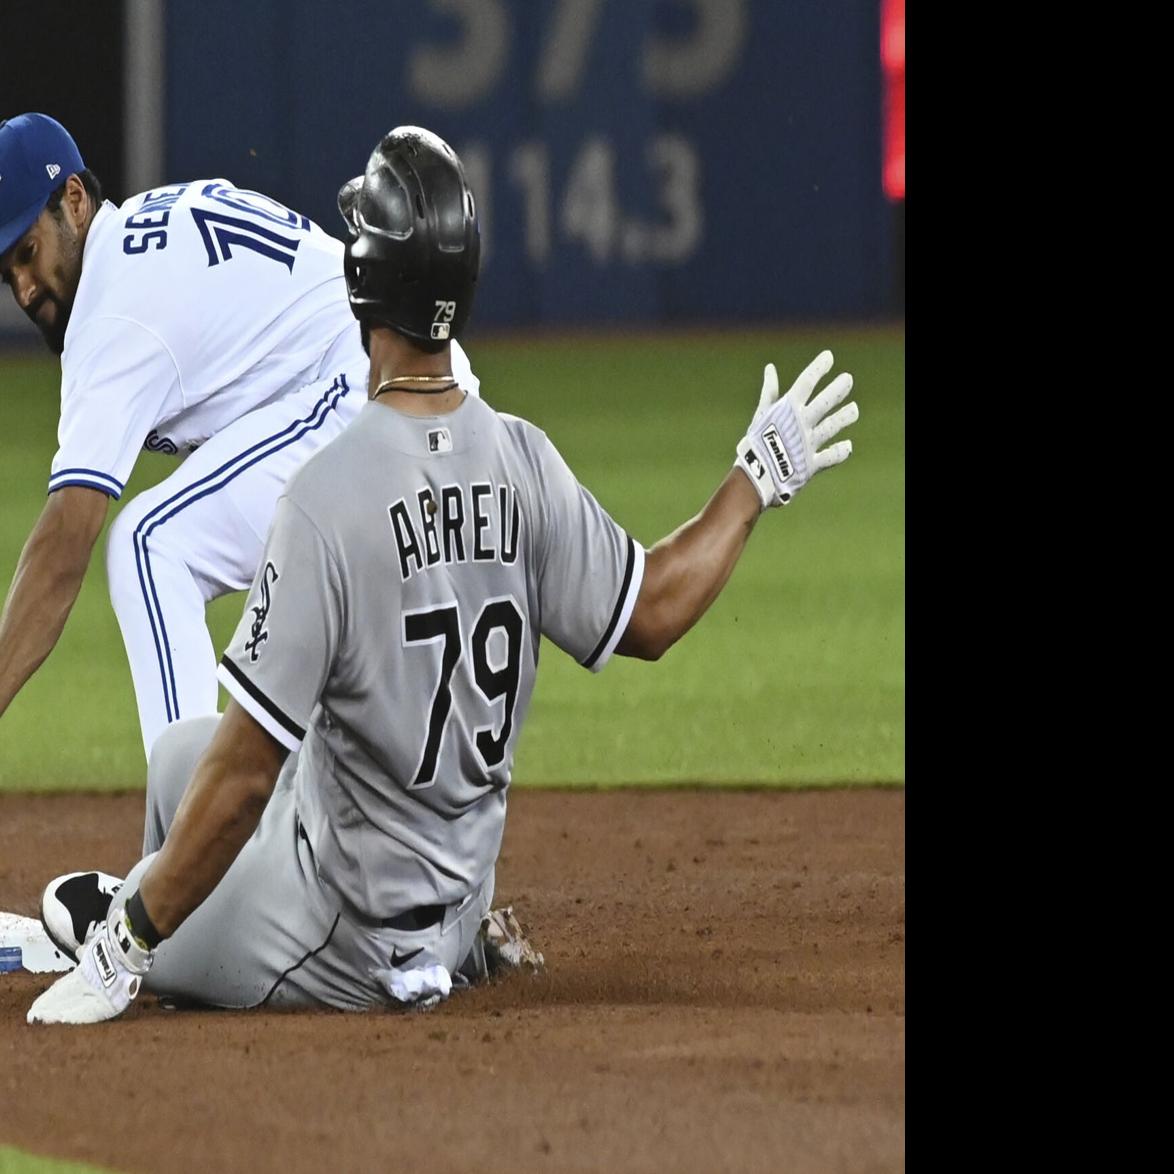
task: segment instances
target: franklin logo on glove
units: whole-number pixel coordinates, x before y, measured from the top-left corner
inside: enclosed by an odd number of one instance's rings
[[[780,436],[777,429],[772,425],[763,432],[763,440],[767,445],[778,467],[780,476],[785,480],[791,476],[794,470],[788,458]]]
[[[102,941],[98,939],[94,948],[94,957],[103,985],[109,989],[117,979],[117,973],[110,959]]]

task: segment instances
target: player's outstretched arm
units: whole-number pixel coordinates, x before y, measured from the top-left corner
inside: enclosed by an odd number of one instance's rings
[[[724,587],[762,510],[788,503],[817,472],[845,461],[852,451],[851,441],[827,442],[859,417],[854,401],[833,412],[852,391],[852,375],[841,374],[812,399],[820,380],[831,371],[834,356],[825,350],[806,368],[786,395],[780,399],[775,365],[767,364],[758,409],[738,447],[735,465],[702,512],[648,550],[640,592],[626,631],[615,649],[622,655],[656,660],[697,622]]]
[[[15,696],[53,649],[80,590],[94,545],[106,516],[109,499],[105,493],[79,486],[68,486],[51,493],[22,551],[0,619],[0,715],[5,711]]]

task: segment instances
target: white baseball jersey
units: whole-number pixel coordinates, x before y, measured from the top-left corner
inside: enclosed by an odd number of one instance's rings
[[[81,484],[119,497],[141,449],[185,454],[250,411],[336,373],[354,347],[358,328],[347,303],[341,244],[308,219],[265,196],[214,178],[170,186],[134,196],[118,208],[107,200],[95,215],[84,245],[82,275],[64,343],[58,451],[53,461],[49,490]],[[462,350],[453,346],[454,375],[470,392],[478,389]],[[363,400],[360,393],[339,407],[353,414]]]
[[[488,877],[499,853],[515,745],[531,698],[542,634],[594,671],[607,661],[626,628],[643,577],[644,553],[580,484],[542,431],[470,397],[452,414],[421,418],[370,402],[340,436],[307,461],[287,484],[240,624],[221,663],[219,678],[235,699],[285,747],[300,750],[295,784],[297,808],[323,879],[363,917],[380,919],[417,907],[458,903]]]

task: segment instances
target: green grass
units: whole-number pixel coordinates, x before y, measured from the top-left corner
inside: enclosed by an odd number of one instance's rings
[[[0,1174],[103,1174],[106,1168],[52,1158],[38,1156],[0,1144]]]
[[[819,330],[470,343],[469,349],[489,403],[533,420],[547,431],[583,482],[636,538],[648,546],[699,510],[730,466],[733,448],[755,407],[763,362],[776,361],[784,387],[822,345],[834,349],[838,368],[854,372],[862,419],[851,431],[856,451],[846,466],[819,477],[793,505],[764,516],[726,590],[696,629],[654,666],[616,658],[596,677],[545,643],[538,683],[516,761],[515,782],[571,785],[704,782],[765,784],[896,783],[904,781],[904,337],[899,329]],[[57,649],[0,721],[0,789],[104,788],[142,784],[143,766],[131,682],[98,557]],[[6,427],[0,438],[5,507],[0,519],[0,586],[7,586],[25,538],[40,509],[56,434],[58,371],[49,359],[0,359]],[[224,646],[239,615],[241,596],[215,602],[209,616],[218,649]],[[124,500],[174,468],[167,458],[143,454]]]

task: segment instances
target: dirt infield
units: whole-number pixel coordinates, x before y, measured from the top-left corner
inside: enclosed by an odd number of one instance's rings
[[[512,791],[496,903],[512,902],[549,966],[542,978],[518,977],[460,996],[429,1015],[164,1011],[148,996],[121,1021],[90,1028],[29,1028],[23,1014],[49,976],[0,975],[0,1142],[129,1171],[616,1171],[896,1171],[904,1169],[904,792],[900,791],[568,793]],[[136,858],[142,823],[142,795],[0,797],[0,909],[33,915],[43,882],[59,871],[92,866],[122,873]]]

